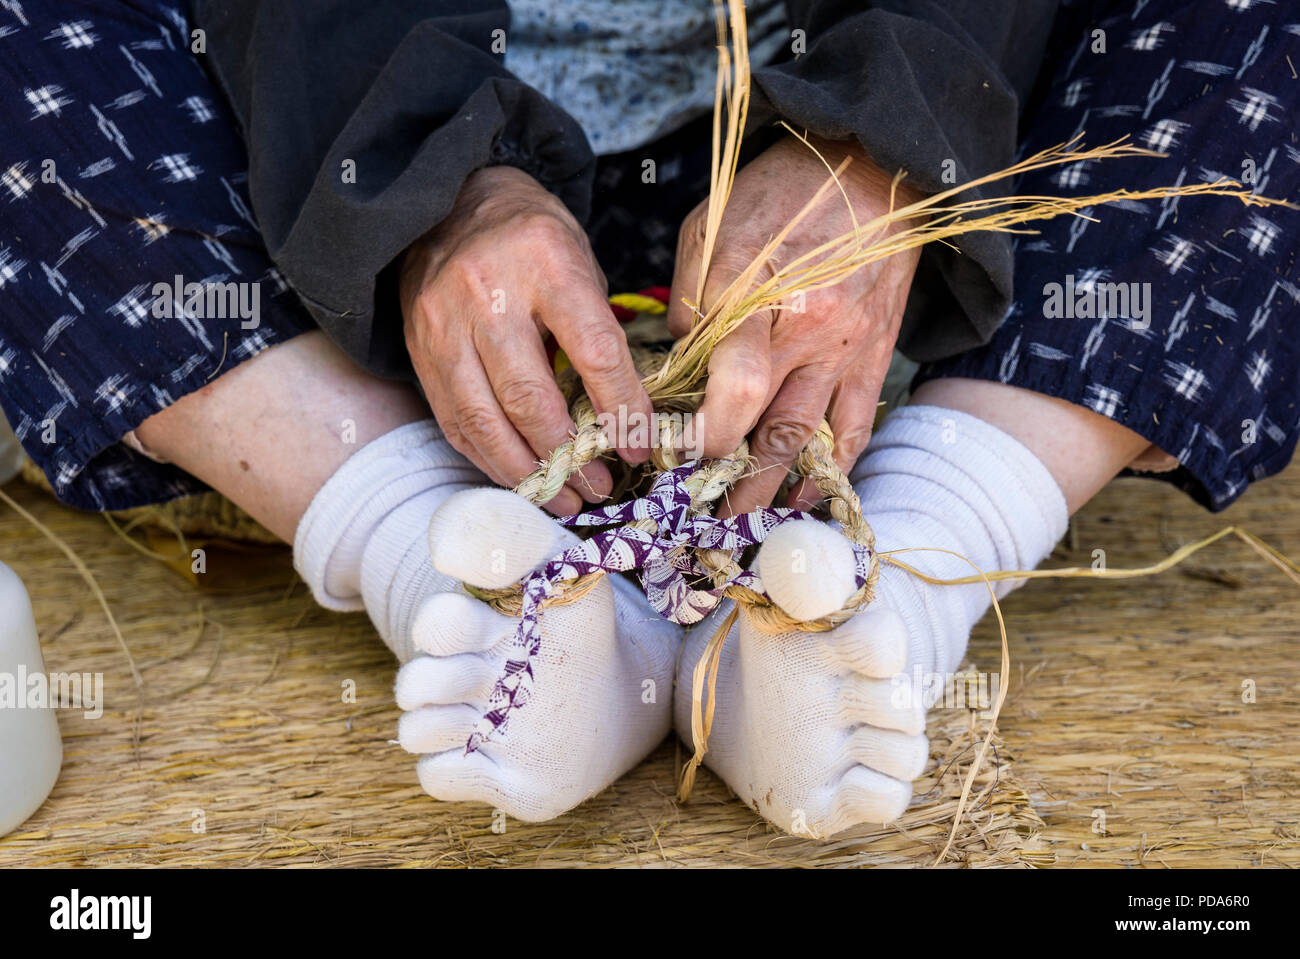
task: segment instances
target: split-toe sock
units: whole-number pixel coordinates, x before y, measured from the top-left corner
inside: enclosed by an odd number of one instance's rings
[[[418,779],[429,794],[440,800],[482,802],[528,822],[553,818],[608,786],[660,743],[670,728],[673,672],[681,637],[680,629],[656,616],[632,582],[606,576],[576,601],[545,606],[540,617],[541,638],[534,653],[524,658],[514,640],[518,621],[465,592],[462,582],[487,590],[511,586],[578,540],[543,511],[510,491],[495,488],[446,442],[432,420],[401,427],[361,449],[321,488],[300,524],[295,539],[295,564],[320,603],[332,609],[366,609],[382,637],[402,662],[395,685],[401,746],[418,757]],[[467,748],[485,715],[499,706],[492,693],[522,661],[531,672],[528,696],[491,735]]]
[[[934,586],[893,565],[882,563],[871,603],[832,631],[768,634],[759,630],[741,613],[723,649],[718,676],[714,719],[704,761],[750,806],[788,833],[825,838],[861,823],[882,824],[898,818],[910,803],[913,782],[927,766],[926,691],[938,688],[961,666],[971,628],[991,604],[986,585]],[[969,415],[937,407],[905,407],[887,418],[850,476],[881,551],[928,546],[959,553],[984,571],[1033,568],[1046,557],[1064,532],[1068,516],[1062,492],[1041,462],[1013,437]],[[768,595],[795,619],[815,619],[840,608],[854,591],[853,554],[845,536],[830,524],[800,519],[777,527],[761,546],[756,566]],[[691,675],[707,644],[731,609],[728,602],[688,633],[679,668],[675,715],[678,733],[691,744]],[[937,579],[971,576],[973,566],[948,552],[912,552],[898,558]],[[997,586],[999,597],[1017,585],[1010,580]]]

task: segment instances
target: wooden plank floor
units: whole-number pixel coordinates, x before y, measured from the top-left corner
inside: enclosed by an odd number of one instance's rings
[[[486,807],[437,803],[421,794],[410,758],[392,743],[398,713],[390,698],[393,662],[361,615],[340,616],[317,608],[294,581],[287,549],[263,556],[257,589],[229,585],[257,565],[257,558],[212,554],[209,571],[227,587],[200,589],[121,542],[98,516],[75,513],[15,481],[5,489],[69,542],[95,573],[141,668],[144,691],[138,692],[102,613],[61,552],[0,505],[0,555],[29,585],[49,670],[100,671],[106,678],[106,711],[97,721],[63,710],[64,769],[52,796],[30,821],[0,842],[0,865],[615,865],[929,865],[947,833],[946,823],[920,824],[830,846],[777,835],[706,773],[692,801],[680,807],[671,797],[680,748],[671,741],[623,781],[556,822],[532,826],[508,820],[500,833]],[[1300,671],[1296,668],[1300,589],[1232,539],[1195,558],[1190,570],[1121,583],[1083,580],[1031,583],[1004,604],[1011,633],[1011,682],[998,755],[1003,799],[992,803],[1014,819],[1012,861],[1037,864],[1230,867],[1300,865]],[[1300,558],[1300,469],[1256,486],[1231,512],[1213,517],[1161,483],[1118,480],[1084,511],[1051,563],[1087,565],[1102,548],[1111,567],[1143,565],[1230,522],[1242,524],[1292,556]],[[1000,646],[987,619],[976,631],[970,658],[981,670],[996,671]],[[937,709],[930,724],[937,748],[962,717]],[[971,855],[964,862],[993,865],[1008,858]]]

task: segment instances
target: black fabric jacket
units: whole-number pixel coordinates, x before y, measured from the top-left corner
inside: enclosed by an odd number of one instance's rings
[[[494,31],[509,29],[509,8],[499,0],[192,0],[194,23],[205,31],[207,66],[224,90],[240,122],[250,158],[249,184],[253,208],[272,259],[328,335],[365,368],[383,377],[412,378],[396,295],[395,263],[404,249],[446,216],[465,177],[484,166],[505,164],[524,169],[560,198],[581,222],[589,214],[596,161],[577,121],[508,72],[493,47]],[[1039,71],[1057,0],[787,0],[789,26],[806,32],[806,53],[754,71],[753,125],[780,119],[828,138],[856,137],[884,169],[907,169],[910,181],[928,192],[943,189],[944,160],[954,160],[957,182],[1006,166],[1014,159],[1019,113]],[[940,248],[925,252],[898,345],[916,360],[940,359],[986,341],[1011,302],[1011,244],[1005,236],[973,235],[963,239],[962,254]],[[344,165],[355,163],[355,182],[344,182]]]

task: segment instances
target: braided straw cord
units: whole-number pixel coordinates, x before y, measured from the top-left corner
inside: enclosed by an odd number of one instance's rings
[[[715,690],[723,645],[742,608],[753,626],[765,634],[776,635],[797,631],[820,632],[835,628],[871,600],[880,569],[873,531],[862,513],[861,504],[846,475],[834,461],[834,434],[825,418],[793,464],[796,473],[811,480],[828,502],[829,512],[854,542],[870,551],[867,579],[839,610],[813,621],[796,620],[761,593],[735,584],[727,585],[722,593],[737,604],[713,634],[693,672],[691,724],[695,753],[682,769],[678,785],[678,797],[684,802],[692,791],[697,771],[707,751],[716,703]],[[537,505],[548,501],[587,463],[613,449],[577,379],[568,368],[559,375],[563,391],[570,399],[575,428],[574,435],[516,487],[515,491]],[[721,498],[752,464],[744,441],[733,456],[704,463],[686,479],[693,510],[704,510]],[[652,452],[652,464],[660,473],[680,465],[676,452],[680,439],[676,418],[660,418],[658,442]],[[726,550],[698,549],[695,556],[717,586],[728,584],[741,570],[736,556]],[[522,584],[498,590],[465,589],[507,615],[522,615]],[[542,606],[572,603],[586,594],[603,574],[596,571],[559,584]],[[699,401],[699,393],[688,393],[657,401],[655,411],[693,412]],[[642,373],[663,356],[634,346],[634,357]],[[654,520],[642,519],[631,525],[653,535],[659,530]]]
[[[685,482],[691,496],[691,509],[704,510],[722,496],[749,466],[748,445],[744,441],[733,456],[706,463],[689,475]],[[463,584],[469,594],[487,602],[496,610],[510,616],[520,617],[522,609],[522,583],[499,589],[485,589]],[[543,601],[543,606],[562,605],[575,602],[588,592],[605,573],[593,572],[559,584],[556,592]],[[658,525],[653,519],[639,519],[628,526],[654,535],[658,530]],[[725,552],[709,551],[730,558]],[[515,492],[525,495],[518,486]]]
[[[546,503],[558,495],[570,477],[601,455],[612,451],[613,447],[605,433],[597,424],[596,414],[589,399],[581,394],[571,405],[571,415],[575,424],[574,436],[568,441],[557,447],[547,459],[516,486],[515,492],[534,504]]]
[[[793,465],[797,473],[810,479],[827,500],[829,512],[853,541],[871,551],[868,579],[838,611],[809,622],[792,617],[762,594],[743,586],[728,586],[723,593],[744,608],[754,626],[768,635],[799,631],[819,632],[833,629],[870,601],[879,570],[873,531],[862,513],[861,504],[846,475],[833,460],[834,436],[825,418]],[[594,408],[568,368],[560,376],[566,393],[572,391],[571,412],[575,425],[574,438],[559,447],[515,488],[515,492],[536,504],[545,503],[558,494],[571,476],[614,447],[598,424]],[[717,501],[740,478],[749,462],[747,444],[743,443],[733,456],[706,464],[687,478],[693,509],[702,509]],[[679,465],[676,450],[680,440],[676,419],[664,416],[659,423],[660,435],[651,455],[654,468],[665,472]],[[465,585],[467,591],[506,615],[519,616],[522,608],[522,584],[491,590]],[[740,569],[734,557],[724,550],[697,550],[697,557],[717,586],[731,580]],[[602,574],[597,571],[564,583],[543,605],[575,602],[589,591]],[[663,355],[637,348],[635,357],[639,370],[653,367]],[[690,412],[699,402],[698,394],[678,398],[670,404],[675,412]],[[658,527],[652,520],[640,520],[632,525],[653,535]]]

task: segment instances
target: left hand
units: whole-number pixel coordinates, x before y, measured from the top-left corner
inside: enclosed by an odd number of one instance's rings
[[[691,429],[696,447],[707,457],[729,456],[747,435],[759,470],[737,483],[717,512],[721,516],[743,513],[770,504],[796,457],[827,415],[835,435],[835,461],[847,473],[866,446],[920,250],[909,250],[861,268],[836,285],[807,293],[802,313],[788,308],[756,313],[718,344],[710,360],[707,388]],[[829,177],[825,164],[793,135],[771,147],[738,172],[720,227],[700,308],[704,313],[740,272],[746,269],[770,238],[786,226]],[[856,142],[810,139],[834,170],[846,154],[854,159],[839,178],[860,225],[889,211],[892,176],[879,168]],[[707,203],[703,203],[686,218],[681,229],[668,316],[669,330],[678,338],[688,332],[695,317],[683,300],[696,298]],[[795,258],[854,228],[841,192],[833,188],[778,249],[762,280]],[[792,493],[789,505],[806,509],[820,498],[810,484],[800,484]],[[900,184],[895,195],[895,208],[916,202],[922,195]]]

